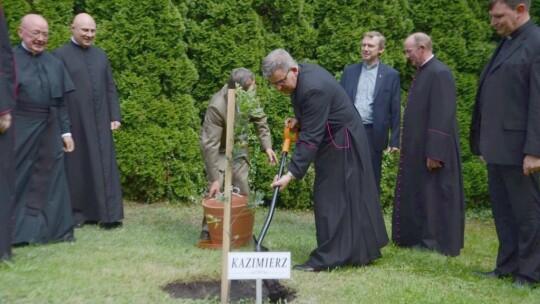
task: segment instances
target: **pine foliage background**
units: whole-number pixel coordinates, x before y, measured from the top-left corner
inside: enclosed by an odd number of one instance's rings
[[[123,128],[114,134],[125,199],[143,202],[196,202],[207,187],[198,143],[201,123],[209,98],[224,85],[232,68],[245,67],[257,74],[257,88],[261,103],[268,115],[275,151],[280,154],[284,119],[292,115],[289,98],[270,88],[261,77],[261,61],[267,53],[278,47],[287,49],[297,61],[308,61],[320,64],[339,79],[344,67],[360,60],[359,43],[365,31],[378,30],[386,36],[387,42],[382,61],[397,69],[401,75],[403,103],[414,72],[403,55],[402,42],[407,35],[422,30],[433,37],[435,54],[452,68],[458,87],[458,117],[460,129],[465,191],[468,205],[474,206],[487,202],[487,180],[485,168],[470,152],[468,145],[470,119],[479,74],[496,45],[497,39],[490,27],[486,0],[392,0],[384,1],[362,0],[285,0],[281,1],[259,0],[143,0],[139,1],[123,0],[2,0],[13,45],[20,42],[16,33],[21,17],[28,13],[39,13],[48,20],[51,34],[48,50],[52,50],[70,39],[69,27],[74,15],[80,12],[91,13],[99,26],[96,44],[107,52],[112,65],[120,96],[123,115]],[[250,178],[251,186],[266,193],[267,198],[271,197],[270,183],[278,168],[268,166],[265,154],[260,152],[257,139],[252,137],[251,152],[252,165]],[[312,168],[304,180],[295,182],[280,197],[282,206],[302,209],[311,207],[311,190],[314,174]],[[392,206],[397,157],[392,155],[383,159],[382,203],[386,207]],[[531,12],[536,21],[540,15],[540,0],[533,0]]]

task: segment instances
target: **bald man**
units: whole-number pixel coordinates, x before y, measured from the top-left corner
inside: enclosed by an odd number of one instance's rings
[[[404,42],[404,53],[409,62],[417,69],[410,87],[403,117],[402,139],[398,178],[395,192],[393,216],[392,237],[396,245],[406,247],[417,247],[435,251],[450,256],[458,256],[464,243],[464,213],[465,207],[462,176],[459,137],[456,114],[456,90],[454,78],[449,68],[434,56],[431,38],[424,33],[416,33],[409,36]]]
[[[123,214],[122,195],[118,168],[112,134],[112,130],[116,130],[120,127],[121,113],[115,83],[106,53],[102,50],[92,45],[96,34],[96,24],[93,18],[84,12],[75,17],[71,26],[72,38],[68,43],[55,50],[53,54],[64,63],[76,87],[75,91],[67,94],[67,103],[69,111],[73,136],[77,143],[77,150],[66,157],[66,168],[70,193],[72,201],[74,219],[79,226],[85,223],[97,223],[103,228],[108,229],[120,227]]]
[[[14,213],[15,227],[12,240],[13,244],[45,243],[63,241],[73,241],[73,220],[64,164],[64,153],[73,151],[74,145],[70,131],[68,114],[65,105],[65,94],[73,90],[74,86],[62,63],[49,53],[45,51],[49,36],[48,23],[41,15],[30,14],[23,17],[18,33],[22,43],[14,49],[17,77],[17,96],[15,116],[16,133],[15,140],[16,170],[16,201]]]

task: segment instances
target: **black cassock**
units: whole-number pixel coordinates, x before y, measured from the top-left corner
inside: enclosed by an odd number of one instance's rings
[[[13,244],[28,243],[43,243],[72,240],[74,223],[71,212],[71,207],[64,166],[63,142],[61,135],[69,132],[69,120],[64,100],[65,93],[74,89],[70,78],[60,61],[50,54],[46,52],[34,56],[20,45],[14,49],[17,70],[18,90],[15,121],[16,131],[15,143],[16,163],[16,201],[14,214],[15,224]]]
[[[70,115],[71,127],[76,149],[66,156],[66,168],[75,222],[80,223],[86,221],[95,221],[103,223],[111,223],[119,221],[123,218],[122,196],[119,173],[110,125],[111,121],[121,121],[120,110],[115,84],[109,63],[105,52],[94,46],[83,48],[71,41],[53,52],[64,64],[75,84],[76,90],[67,94],[66,100]]]
[[[394,202],[392,237],[396,245],[405,247],[414,246],[435,250],[443,254],[453,256],[459,255],[464,242],[464,214],[465,206],[461,168],[459,137],[456,115],[456,92],[454,79],[449,68],[437,59],[433,58],[419,68],[411,85],[403,117],[402,144]],[[442,168],[429,171],[426,166],[427,157],[444,162]]]
[[[13,110],[15,99],[15,71],[14,60],[4,16],[0,6],[0,115],[5,115],[10,112],[12,116],[12,123],[10,128],[3,133],[0,133],[0,260],[11,258],[11,230],[12,224],[11,220],[14,200],[15,174],[14,143],[14,135]]]
[[[314,162],[316,176],[314,186],[314,208],[318,247],[311,254],[309,263],[316,268],[331,268],[349,265],[365,265],[382,256],[379,249],[387,244],[388,238],[383,219],[378,193],[373,174],[366,134],[361,118],[343,89],[331,74],[317,65],[305,63],[299,65],[297,86],[291,97],[295,114],[301,126],[299,138],[287,168],[296,178],[303,178],[311,162]]]

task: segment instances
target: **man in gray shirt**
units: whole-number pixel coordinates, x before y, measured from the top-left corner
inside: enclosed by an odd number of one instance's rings
[[[340,83],[360,114],[366,130],[371,151],[371,159],[378,189],[380,194],[382,154],[385,149],[391,153],[399,151],[400,128],[400,84],[399,73],[394,69],[380,62],[379,57],[384,52],[385,44],[385,38],[380,32],[372,31],[365,33],[360,43],[362,61],[345,67]]]

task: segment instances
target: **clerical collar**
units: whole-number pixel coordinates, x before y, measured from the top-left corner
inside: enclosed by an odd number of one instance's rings
[[[21,42],[21,45],[25,51],[26,51],[32,56],[36,56],[41,54],[42,53],[34,54],[32,53],[24,43],[25,42]]]
[[[425,62],[421,64],[418,68],[420,68],[430,61],[434,56],[434,54],[432,54]]]
[[[515,39],[529,27],[534,25],[533,24],[532,20],[528,20],[528,21],[521,26],[521,27],[516,30],[510,35],[505,37],[506,39],[510,40]]]
[[[363,67],[368,70],[370,70],[374,68],[378,67],[379,62],[377,60],[377,62],[371,65],[369,65],[365,62],[363,62]]]
[[[80,46],[80,44],[75,40],[73,36],[72,35],[71,40],[72,42],[77,45]]]
[[[27,51],[30,52],[30,51],[27,47],[24,42],[21,42],[22,47]]]

